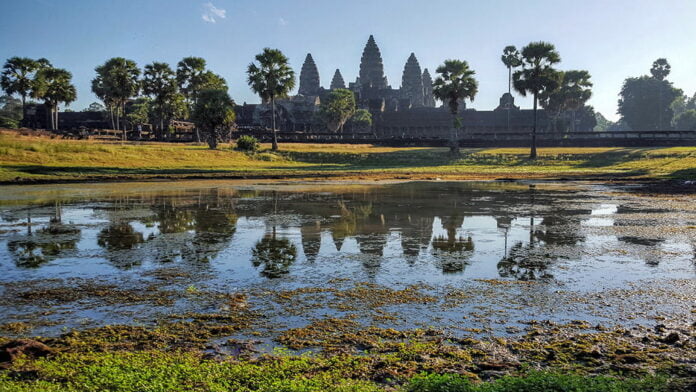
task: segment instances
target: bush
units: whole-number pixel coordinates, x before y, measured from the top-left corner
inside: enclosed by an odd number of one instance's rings
[[[261,147],[257,139],[251,136],[245,136],[242,136],[237,140],[236,147],[238,150],[250,152],[256,152]]]

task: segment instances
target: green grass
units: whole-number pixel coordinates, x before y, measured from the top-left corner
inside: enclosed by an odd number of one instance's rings
[[[145,351],[132,353],[127,352],[63,354],[50,359],[42,359],[14,364],[12,372],[0,372],[0,392],[85,392],[90,391],[133,392],[217,391],[308,392],[318,391],[349,392],[397,391],[410,392],[528,392],[536,391],[553,392],[627,392],[668,391],[665,379],[650,377],[642,379],[623,379],[542,372],[533,372],[525,375],[504,377],[492,382],[472,382],[464,376],[424,374],[407,381],[401,386],[393,380],[384,379],[379,382],[369,379],[365,373],[369,358],[349,356],[326,358],[315,356],[294,356],[283,354],[264,357],[258,360],[218,361],[204,359],[198,353],[184,352]]]
[[[479,149],[464,149],[460,157],[452,158],[444,148],[394,148],[369,145],[322,144],[281,144],[281,151],[273,154],[265,144],[260,152],[251,154],[233,150],[231,145],[222,145],[220,149],[213,151],[202,145],[153,143],[112,143],[92,141],[80,141],[23,136],[9,131],[0,132],[0,182],[29,181],[117,180],[159,178],[304,177],[326,177],[388,179],[428,179],[432,178],[455,179],[537,178],[544,179],[601,179],[696,178],[696,147],[662,148],[551,148],[539,150],[539,159],[528,160],[528,150],[523,148]]]

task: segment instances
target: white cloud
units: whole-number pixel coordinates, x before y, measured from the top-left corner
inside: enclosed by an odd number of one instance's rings
[[[278,24],[281,26],[287,26],[289,22],[284,19],[285,18],[280,17],[278,21]]]
[[[222,19],[226,18],[226,10],[215,7],[212,2],[208,2],[203,5],[204,11],[202,15],[203,22],[212,23],[216,23],[217,18]]]

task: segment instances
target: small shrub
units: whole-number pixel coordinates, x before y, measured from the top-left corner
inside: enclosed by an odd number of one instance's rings
[[[250,152],[254,152],[259,151],[260,145],[257,139],[251,136],[244,135],[237,140],[236,147],[238,150]]]

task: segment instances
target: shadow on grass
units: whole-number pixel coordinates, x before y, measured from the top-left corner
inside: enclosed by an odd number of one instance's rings
[[[696,181],[696,168],[688,168],[690,169],[686,169],[678,170],[670,174],[668,177],[675,179],[685,180]]]
[[[646,159],[645,152],[652,150],[649,148],[622,148],[594,154],[589,154],[582,156],[586,161],[576,167],[583,168],[599,168],[613,166],[619,164],[637,160]]]

